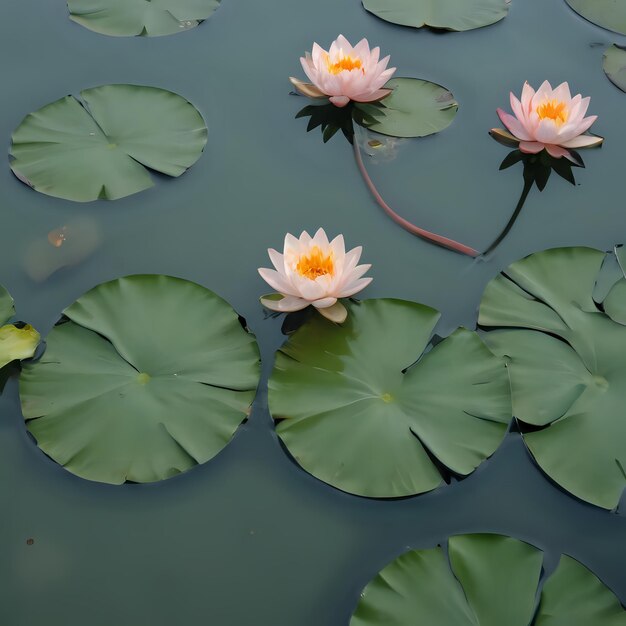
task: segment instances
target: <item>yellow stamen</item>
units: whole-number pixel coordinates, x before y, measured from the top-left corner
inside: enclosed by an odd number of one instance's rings
[[[364,74],[364,70],[361,59],[357,57],[348,56],[344,56],[341,50],[337,62],[331,63],[329,55],[326,53],[326,62],[329,73],[336,75],[344,71],[350,71],[356,69],[360,69]]]
[[[313,246],[307,255],[300,256],[296,266],[296,270],[300,275],[312,280],[324,275],[334,275],[335,270],[334,265],[332,252],[326,254],[317,246]]]
[[[558,125],[564,124],[568,118],[568,112],[566,103],[556,100],[549,100],[537,107],[537,113],[540,119],[551,119]]]

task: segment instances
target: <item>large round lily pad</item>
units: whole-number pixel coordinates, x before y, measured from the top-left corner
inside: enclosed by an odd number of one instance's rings
[[[499,329],[488,333],[485,339],[493,351],[507,359],[511,380],[514,415],[525,424],[533,425],[524,435],[527,446],[539,465],[554,481],[579,498],[607,509],[615,508],[626,485],[626,297],[626,280],[619,264],[613,264],[619,273],[613,286],[604,284],[604,306],[594,300],[602,267],[607,265],[606,254],[595,249],[577,247],[553,249],[537,253],[515,263],[487,285],[480,307],[479,324]]]
[[[69,200],[84,202],[102,198],[115,200],[152,187],[153,182],[147,168],[174,177],[180,176],[201,157],[207,138],[207,128],[199,112],[185,98],[166,90],[138,85],[114,84],[81,91],[82,102],[72,96],[66,96],[27,116],[13,134],[10,154],[12,170],[18,178],[42,193]]]
[[[71,20],[91,30],[102,34],[114,36],[160,36],[173,34],[187,30],[196,26],[211,15],[219,6],[219,0],[67,0]]]
[[[44,452],[70,471],[86,479],[117,484],[127,481],[148,482],[164,479],[211,459],[226,445],[247,415],[259,378],[259,352],[254,338],[243,329],[235,310],[210,290],[185,280],[159,275],[136,275],[108,282],[93,289],[64,311],[66,317],[48,334],[46,351],[39,361],[24,367],[19,388],[28,429]]]
[[[385,567],[365,588],[349,626],[413,626],[420,624],[431,626],[592,626],[625,626],[626,613],[615,595],[588,569],[570,557],[563,555],[556,569],[543,583],[540,579],[544,554],[535,547],[513,538],[497,535],[476,534],[451,537],[448,542],[449,560],[441,547],[405,553]],[[541,591],[538,608],[535,615],[536,598],[539,587]]]
[[[608,78],[612,82],[620,89],[626,92],[626,49],[616,45],[611,45],[606,51],[603,58],[603,69]]]
[[[498,22],[507,16],[510,0],[362,0],[365,9],[383,20],[397,24],[419,28],[425,26],[456,31],[465,31],[483,27]]]
[[[8,323],[15,313],[14,302],[8,291],[0,284],[0,369],[15,360],[20,360],[32,357],[40,340],[40,334],[30,325],[16,325]]]
[[[449,90],[435,83],[419,79],[409,78],[396,78],[391,80],[384,86],[394,90],[391,94],[382,100],[377,107],[366,104],[356,104],[356,106],[375,118],[376,122],[367,124],[368,128],[379,133],[396,137],[421,137],[442,131],[451,124],[458,110],[458,104]]]
[[[587,20],[599,26],[609,30],[623,34],[626,34],[626,0],[565,0],[571,8]]]
[[[443,480],[438,463],[459,475],[468,475],[499,446],[511,417],[510,392],[504,363],[487,349],[476,333],[461,328],[425,353],[439,316],[435,310],[417,303],[390,299],[380,299],[348,304],[348,320],[340,326],[314,315],[290,337],[277,355],[275,367],[269,383],[269,405],[274,418],[280,421],[276,431],[294,458],[304,469],[323,481],[347,492],[370,497],[395,497],[412,495],[435,489]]]

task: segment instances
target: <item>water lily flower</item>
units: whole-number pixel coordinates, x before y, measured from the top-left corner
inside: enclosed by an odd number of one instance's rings
[[[40,335],[31,325],[25,325],[22,329],[10,324],[0,327],[0,368],[15,360],[20,360],[33,357],[40,340]]]
[[[597,146],[604,140],[600,137],[584,134],[597,119],[596,115],[585,117],[590,101],[589,97],[584,98],[579,94],[572,98],[567,81],[553,89],[548,81],[545,81],[536,92],[526,81],[524,85],[520,101],[511,91],[510,101],[514,116],[498,108],[497,113],[509,132],[501,129],[493,129],[491,133],[499,138],[517,143],[521,152],[533,154],[546,150],[551,157],[558,158],[565,157],[573,162],[577,162],[569,150]]]
[[[366,287],[373,280],[362,276],[371,268],[370,264],[358,265],[362,250],[360,246],[346,252],[343,235],[339,235],[330,242],[322,227],[312,237],[305,231],[297,238],[290,234],[285,235],[283,254],[271,248],[268,252],[275,269],[259,268],[259,273],[266,282],[280,293],[262,297],[260,302],[268,309],[280,312],[291,312],[301,310],[312,304],[325,317],[336,323],[341,323],[346,320],[347,310],[337,299],[352,296]]]
[[[329,97],[331,103],[339,107],[345,107],[350,101],[369,102],[380,100],[392,91],[383,87],[395,72],[396,68],[387,68],[390,56],[379,60],[380,52],[379,46],[371,50],[365,37],[354,48],[343,35],[339,35],[327,51],[321,48],[317,43],[313,44],[312,52],[300,59],[303,69],[312,84],[302,82],[292,77],[290,79],[296,88],[305,95],[315,98]]]

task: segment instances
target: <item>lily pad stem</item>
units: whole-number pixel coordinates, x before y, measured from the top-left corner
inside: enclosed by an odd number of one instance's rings
[[[512,228],[520,213],[524,205],[529,193],[533,186],[534,180],[532,177],[525,177],[524,187],[515,209],[510,219],[501,233],[481,255],[485,256],[492,252],[502,241],[507,235]]]
[[[361,174],[367,186],[379,205],[389,217],[403,228],[412,234],[448,249],[473,257],[480,256],[477,250],[448,238],[432,233],[413,224],[396,213],[386,202],[378,191],[370,177],[364,165],[358,141],[355,136],[353,144],[355,159]]]

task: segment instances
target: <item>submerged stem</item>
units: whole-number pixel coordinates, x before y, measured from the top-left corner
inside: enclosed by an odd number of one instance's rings
[[[523,207],[530,191],[532,189],[534,180],[531,178],[525,178],[524,186],[516,207],[510,219],[501,233],[482,254],[482,256],[486,256],[498,246],[507,235],[513,226]]]
[[[476,257],[480,254],[477,250],[448,238],[441,236],[418,227],[396,213],[386,202],[378,191],[370,177],[364,165],[359,145],[356,137],[353,137],[353,144],[355,159],[361,174],[368,188],[380,206],[390,218],[406,230],[411,233],[443,247],[472,257]]]

